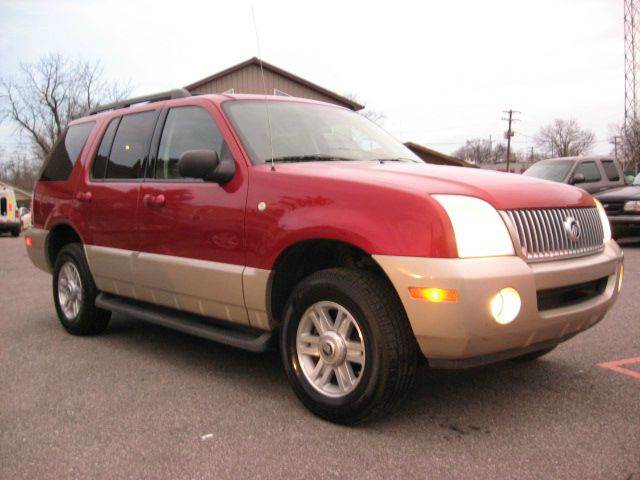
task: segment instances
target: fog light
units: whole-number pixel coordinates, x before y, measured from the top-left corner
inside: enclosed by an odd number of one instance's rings
[[[624,266],[625,265],[621,264],[618,278],[617,287],[617,291],[619,292],[621,291],[622,283],[624,275]]]
[[[423,299],[435,303],[443,303],[441,302],[452,303],[457,302],[458,298],[458,291],[450,289],[432,288],[413,287],[409,287],[409,292],[412,297],[416,299]]]
[[[490,304],[491,312],[496,322],[503,325],[511,322],[518,316],[521,306],[521,299],[519,294],[515,289],[508,287],[503,289],[491,300]]]

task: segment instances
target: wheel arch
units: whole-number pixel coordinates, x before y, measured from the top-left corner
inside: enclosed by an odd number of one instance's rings
[[[50,268],[52,271],[55,264],[56,258],[61,250],[67,245],[71,243],[77,243],[84,244],[82,238],[76,229],[68,223],[59,223],[50,229],[50,230],[45,243],[45,248],[46,258]]]
[[[329,268],[342,267],[348,267],[368,270],[383,278],[401,306],[400,299],[388,276],[368,252],[353,244],[344,241],[322,238],[303,240],[290,245],[280,253],[274,263],[267,286],[267,303],[268,315],[274,325],[280,325],[286,303],[295,286],[303,279],[315,272]]]

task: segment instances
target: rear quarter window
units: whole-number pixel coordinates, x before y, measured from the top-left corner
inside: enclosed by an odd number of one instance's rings
[[[95,125],[95,122],[87,122],[80,124],[72,125],[64,132],[62,136],[55,145],[45,164],[40,180],[47,181],[62,181],[67,180],[89,136]]]

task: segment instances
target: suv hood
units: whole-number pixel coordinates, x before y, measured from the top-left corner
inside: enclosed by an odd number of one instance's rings
[[[569,185],[513,174],[471,168],[433,165],[429,164],[389,161],[382,163],[375,161],[337,161],[333,162],[311,162],[284,164],[275,164],[278,172],[343,182],[365,184],[423,194],[447,194],[466,195],[481,198],[500,210],[508,209],[594,206],[593,199],[587,192]]]
[[[625,187],[617,188],[606,191],[595,196],[600,200],[603,201],[617,201],[640,200],[640,186],[627,186]]]

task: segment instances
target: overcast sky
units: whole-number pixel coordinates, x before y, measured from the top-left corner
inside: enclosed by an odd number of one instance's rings
[[[380,2],[315,1],[273,2],[175,2],[11,1],[0,0],[0,76],[14,76],[20,62],[32,62],[48,52],[59,52],[70,57],[101,61],[110,79],[131,81],[138,95],[182,86],[258,54],[250,9],[255,7],[263,59],[335,92],[356,94],[359,100],[387,115],[383,126],[402,141],[412,140],[449,153],[470,137],[500,138],[506,128],[502,111],[511,108],[521,111],[514,140],[516,149],[528,149],[539,126],[557,118],[573,117],[597,134],[596,153],[609,153],[610,125],[622,122],[624,93],[622,0],[446,1]],[[0,126],[0,144],[10,144],[9,126]]]

